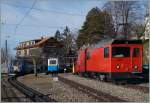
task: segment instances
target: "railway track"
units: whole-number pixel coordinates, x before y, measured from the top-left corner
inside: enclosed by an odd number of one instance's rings
[[[112,85],[116,85],[121,86],[125,88],[129,88],[138,90],[145,93],[149,93],[149,87],[140,86],[134,83],[138,83],[140,81],[134,82],[136,81],[130,81],[130,83],[129,83],[126,81],[119,81],[121,82],[117,81],[108,81],[110,82],[106,81],[108,82],[100,80],[96,78],[88,77],[88,78],[93,80],[102,82],[107,83]],[[86,76],[85,78],[87,78]],[[82,77],[82,76],[81,75],[81,77]]]
[[[14,89],[12,86],[8,85],[8,82],[4,80],[3,79],[1,83],[3,96],[1,97],[2,99],[2,101],[12,102],[16,102],[16,101],[20,102],[20,98],[18,98],[16,94],[13,89]]]
[[[140,86],[136,84],[129,82],[131,83],[125,82],[122,83],[121,81],[121,83],[117,82],[106,82],[113,85],[116,85],[121,86],[125,88],[129,88],[133,89],[138,90],[145,93],[149,93],[149,87]],[[100,82],[104,82],[106,81],[102,81]]]
[[[43,94],[39,92],[34,90],[34,89],[28,87],[16,80],[16,77],[10,77],[8,80],[9,83],[11,84],[21,92],[24,94],[34,102],[55,102],[57,101],[51,98],[46,95]]]
[[[1,101],[4,102],[29,102],[32,101],[17,90],[17,89],[8,82],[8,74],[4,74],[4,72],[1,76]]]
[[[123,85],[123,87],[127,88],[131,88],[137,90],[138,90],[145,93],[149,93],[149,87],[140,86],[136,85]]]
[[[67,79],[63,77],[59,76],[58,75],[59,80],[71,86],[72,87],[73,87],[89,95],[90,96],[91,96],[97,99],[101,102],[128,102],[126,101],[121,99],[113,96],[105,93],[97,90],[84,85],[78,83]]]

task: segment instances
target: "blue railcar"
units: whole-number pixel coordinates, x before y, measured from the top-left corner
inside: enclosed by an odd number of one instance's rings
[[[33,73],[33,65],[28,62],[30,61],[23,59],[21,60],[19,60],[19,70],[20,74],[23,74],[21,75],[26,74]]]
[[[13,71],[13,65],[11,60],[10,60],[7,65],[8,71],[8,75],[10,76],[14,75],[13,76],[15,75]]]
[[[58,58],[49,58],[48,61],[48,72],[47,70],[48,74],[50,72],[58,72],[60,70],[58,60]]]
[[[18,75],[22,75],[26,74],[31,73],[33,72],[33,68],[32,67],[34,66],[30,66],[30,65],[27,60],[23,59],[19,59],[17,60],[13,60],[12,63],[12,67],[10,68],[13,68],[9,70],[10,72],[10,70],[14,73]]]
[[[19,72],[19,74],[22,75],[25,73],[25,64],[24,60],[19,60],[18,62],[19,66],[18,64]]]

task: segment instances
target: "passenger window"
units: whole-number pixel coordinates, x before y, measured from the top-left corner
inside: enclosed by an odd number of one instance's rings
[[[104,48],[104,58],[108,58],[109,56],[109,48],[107,47],[108,48]]]
[[[138,57],[139,55],[139,48],[134,48],[133,53],[133,57]]]

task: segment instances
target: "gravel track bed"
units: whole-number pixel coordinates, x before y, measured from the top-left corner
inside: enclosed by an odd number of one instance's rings
[[[34,75],[28,75],[21,77],[18,78],[19,81],[32,88],[46,95],[48,95],[52,98],[58,101],[63,102],[94,102],[98,101],[98,100],[92,97],[91,97],[84,93],[79,91],[74,88],[70,87],[70,86],[59,81],[53,81],[51,77],[49,76],[48,76],[41,74],[42,75],[38,75],[37,79]]]
[[[1,82],[2,84],[5,88],[1,87],[2,91],[2,95],[1,99],[5,98],[7,99],[3,101],[6,102],[7,101],[8,102],[12,101],[13,102],[30,102],[32,101],[28,98],[18,90],[14,87],[7,81],[8,77],[3,77],[5,78],[1,77],[3,78]]]
[[[127,88],[120,86],[115,85],[108,83],[98,81],[89,79],[89,78],[80,77],[76,75],[66,74],[59,74],[59,76],[62,76],[69,79],[70,80],[72,80],[81,84],[84,85],[88,86],[92,88],[96,89],[105,93],[107,93],[113,96],[115,96],[124,100],[126,100],[132,102],[136,101],[137,102],[145,102],[149,101],[149,93],[141,92],[141,91],[130,88]]]
[[[133,89],[138,90],[145,93],[149,93],[149,87],[142,86],[136,85],[122,85],[126,88],[130,88]]]
[[[137,86],[145,87],[149,87],[149,83],[142,83],[144,84],[140,84]]]
[[[137,90],[145,93],[149,93],[149,83],[136,84],[132,83],[134,84],[129,83],[125,84],[117,84],[114,82],[107,82],[109,84],[117,86],[115,85],[120,86],[121,86],[125,88],[128,88]],[[101,81],[97,79],[93,78],[88,78],[88,79],[100,82],[106,83],[105,81]],[[85,76],[85,78],[86,78],[86,77]]]

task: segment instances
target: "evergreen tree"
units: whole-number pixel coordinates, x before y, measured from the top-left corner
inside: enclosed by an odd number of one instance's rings
[[[59,41],[63,40],[62,39],[61,35],[59,30],[57,30],[54,37]]]
[[[66,25],[66,29],[65,27],[64,31],[62,35],[64,36],[64,38],[68,37],[66,36],[70,34],[70,31],[68,27]]]
[[[88,12],[88,13],[86,17],[86,20],[83,25],[80,31],[79,30],[79,34],[76,42],[77,42],[78,47],[80,47],[84,45],[91,44],[92,44],[96,43],[105,38],[111,37],[111,38],[115,35],[113,34],[114,32],[114,28],[111,15],[109,15],[106,11],[102,11],[98,8],[96,7],[92,9]]]

